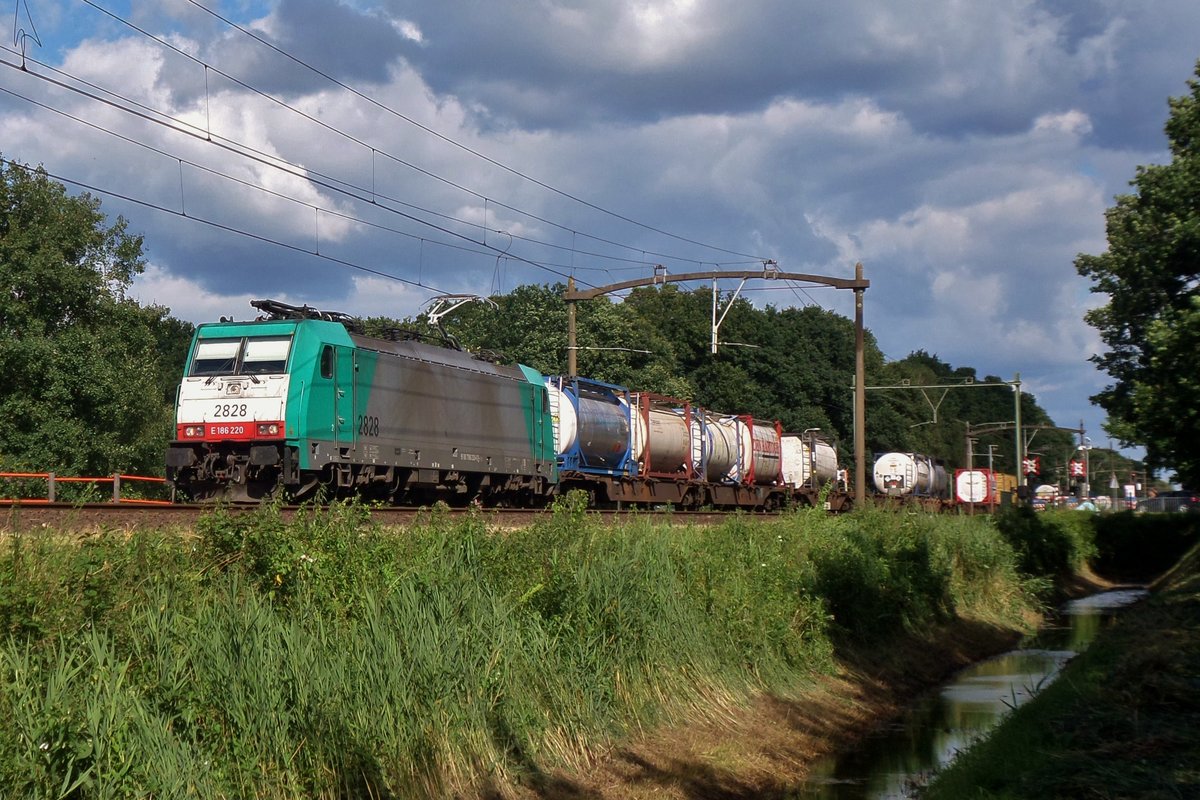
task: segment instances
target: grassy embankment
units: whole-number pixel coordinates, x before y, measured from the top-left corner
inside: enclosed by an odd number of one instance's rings
[[[1079,566],[1093,553],[1086,522],[1072,516],[1053,524],[1028,514],[998,526],[984,518],[865,513],[833,518],[815,511],[764,522],[742,516],[716,528],[667,528],[647,519],[609,530],[568,497],[543,521],[522,531],[492,532],[484,515],[456,524],[433,512],[424,523],[398,534],[373,528],[361,507],[339,507],[284,523],[271,510],[235,517],[215,513],[192,538],[172,534],[14,535],[1,541],[0,586],[0,783],[8,797],[427,797],[536,793],[551,776],[586,768],[599,747],[647,730],[717,717],[766,692],[785,698],[833,669],[839,652],[887,652],[890,642],[926,633],[959,617],[1014,629],[1027,620],[1056,575]]]
[[[1113,628],[1106,630],[1086,652],[1069,663],[1060,677],[1032,701],[1015,710],[995,732],[961,756],[920,795],[928,800],[1088,798],[1125,798],[1135,800],[1200,797],[1200,547],[1193,547],[1178,565],[1159,580],[1156,592],[1148,601],[1121,614]],[[1195,542],[1200,522],[1192,517],[1163,517],[1145,520],[1118,517],[1103,521],[1099,531],[1102,547],[1099,569],[1111,575],[1142,579],[1168,569],[1188,542]]]

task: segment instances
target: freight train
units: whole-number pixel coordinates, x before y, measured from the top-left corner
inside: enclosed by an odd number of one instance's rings
[[[167,478],[193,500],[255,501],[281,494],[298,501],[319,496],[358,496],[390,503],[539,507],[566,490],[582,489],[595,506],[633,505],[768,510],[824,498],[834,512],[850,508],[834,445],[817,432],[786,434],[777,421],[719,413],[664,396],[584,378],[546,376],[524,365],[502,365],[468,352],[432,344],[399,330],[383,338],[366,336],[355,317],[265,300],[251,303],[261,314],[256,321],[207,323],[196,330],[177,397],[176,434],[166,453]]]

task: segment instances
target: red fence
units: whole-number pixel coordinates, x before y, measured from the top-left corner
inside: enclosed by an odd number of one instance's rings
[[[0,503],[45,504],[56,502],[58,484],[89,484],[93,485],[112,484],[111,503],[146,505],[171,505],[174,501],[174,488],[171,486],[171,500],[165,500],[122,497],[122,487],[126,482],[166,485],[166,478],[129,475],[115,473],[111,476],[99,477],[73,477],[57,476],[54,472],[38,473],[12,472],[0,472],[0,479],[46,480],[46,493],[44,497],[28,498],[0,498]]]

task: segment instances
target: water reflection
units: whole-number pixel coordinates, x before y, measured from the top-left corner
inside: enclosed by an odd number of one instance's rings
[[[916,703],[899,721],[869,737],[857,750],[831,758],[816,766],[807,785],[794,796],[799,800],[886,800],[909,797],[910,781],[950,762],[958,752],[992,728],[1005,713],[1022,704],[1053,679],[1069,659],[1086,648],[1115,610],[1145,597],[1145,590],[1119,590],[1090,596],[1065,605],[1056,621],[1019,649],[979,663],[959,673],[953,682]]]

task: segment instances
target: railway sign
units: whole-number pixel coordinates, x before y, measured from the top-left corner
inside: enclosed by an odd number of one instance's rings
[[[1086,468],[1083,461],[1076,459],[1069,460],[1069,476],[1073,478],[1081,478],[1086,477]]]
[[[1029,475],[1040,474],[1040,456],[1030,456],[1022,459],[1023,473]]]

